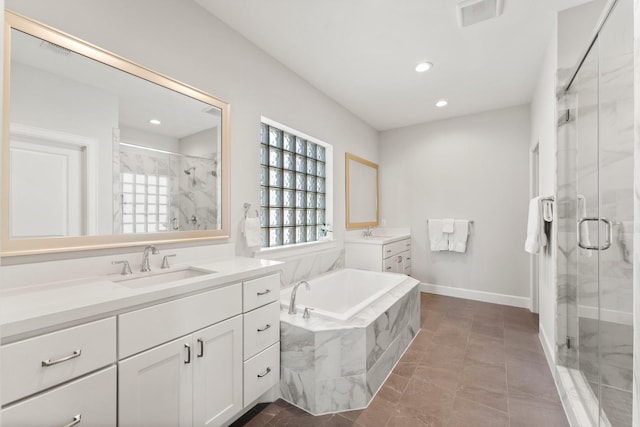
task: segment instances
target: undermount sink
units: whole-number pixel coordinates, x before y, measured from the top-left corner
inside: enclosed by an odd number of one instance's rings
[[[170,271],[150,273],[147,275],[129,278],[125,278],[114,280],[116,283],[129,288],[139,288],[161,284],[187,279],[214,273],[213,271],[206,271],[190,268]]]

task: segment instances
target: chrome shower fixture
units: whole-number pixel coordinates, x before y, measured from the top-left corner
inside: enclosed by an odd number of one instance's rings
[[[187,175],[191,176],[192,180],[192,185],[196,185],[195,171],[196,167],[191,167],[189,168],[184,170],[184,173]]]

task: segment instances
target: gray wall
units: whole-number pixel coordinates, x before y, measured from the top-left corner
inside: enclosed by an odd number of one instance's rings
[[[381,214],[389,226],[410,226],[412,233],[412,275],[422,282],[476,292],[469,297],[478,297],[477,291],[507,296],[499,301],[510,303],[528,303],[528,259],[524,249],[528,202],[528,153],[530,134],[528,105],[510,108],[382,132],[380,142]],[[448,217],[474,220],[466,253],[441,252],[431,253],[428,244],[427,219]]]

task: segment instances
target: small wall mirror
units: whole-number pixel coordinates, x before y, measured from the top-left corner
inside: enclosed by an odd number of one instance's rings
[[[355,228],[373,226],[377,226],[379,219],[378,176],[378,164],[372,162],[350,153],[346,153],[345,166],[346,164],[346,228]]]
[[[13,255],[228,237],[229,105],[211,95],[149,70],[80,40],[6,10],[3,157],[2,183],[2,255]]]

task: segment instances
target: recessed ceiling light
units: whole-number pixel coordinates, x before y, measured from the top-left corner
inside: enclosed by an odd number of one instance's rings
[[[154,125],[160,125],[161,123],[161,121],[157,119],[150,119],[149,122],[150,123]]]
[[[437,100],[436,107],[440,108],[444,107],[448,105],[448,102],[445,100],[443,99],[438,101]]]
[[[416,72],[423,72],[427,71],[433,67],[433,64],[429,62],[420,62],[415,68]]]

